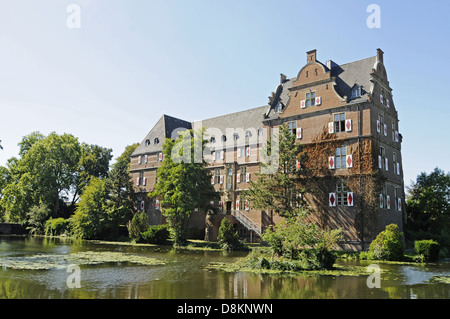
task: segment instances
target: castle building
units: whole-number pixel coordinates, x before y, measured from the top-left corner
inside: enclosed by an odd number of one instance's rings
[[[234,223],[242,238],[252,241],[258,240],[265,228],[282,220],[280,216],[253,208],[252,203],[244,200],[242,193],[260,170],[261,156],[260,152],[265,142],[276,128],[286,123],[296,136],[297,142],[303,144],[308,160],[302,164],[314,173],[308,181],[312,191],[305,194],[304,199],[314,221],[326,228],[341,228],[344,234],[343,249],[361,250],[367,248],[371,240],[389,224],[395,223],[403,230],[404,187],[401,150],[402,136],[399,132],[398,116],[383,60],[383,51],[378,48],[376,56],[341,65],[329,60],[323,63],[318,60],[316,49],[306,53],[306,63],[294,78],[288,78],[281,73],[280,82],[270,97],[267,105],[196,122],[191,122],[163,115],[131,156],[130,172],[139,195],[138,209],[147,211],[151,225],[165,222],[157,201],[146,196],[156,181],[156,171],[163,160],[162,145],[166,137],[175,139],[181,130],[204,127],[208,143],[204,156],[211,174],[211,182],[221,198],[219,206],[224,214],[210,215],[205,212],[195,212],[189,222],[194,234],[206,229],[206,239],[216,240],[218,226],[222,218],[227,218]]]

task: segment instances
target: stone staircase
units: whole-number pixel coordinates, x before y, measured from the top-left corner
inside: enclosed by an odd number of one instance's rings
[[[262,226],[256,223],[255,223],[243,213],[239,211],[235,210],[231,210],[231,215],[235,217],[247,230],[254,231],[261,239],[262,235]]]

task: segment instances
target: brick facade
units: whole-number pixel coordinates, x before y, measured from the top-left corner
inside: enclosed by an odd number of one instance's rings
[[[402,230],[404,195],[401,149],[402,136],[399,132],[398,116],[383,63],[383,52],[378,48],[376,56],[342,65],[329,61],[325,65],[318,60],[316,50],[307,52],[306,64],[299,71],[297,77],[289,79],[282,74],[280,84],[269,99],[269,105],[202,121],[198,123],[191,123],[164,115],[132,156],[130,171],[137,190],[142,195],[138,206],[148,212],[150,222],[156,224],[164,222],[156,202],[144,196],[153,188],[162,150],[161,142],[155,143],[173,135],[169,128],[180,128],[205,127],[209,142],[205,156],[211,175],[211,181],[216,191],[220,193],[222,209],[235,224],[242,236],[254,239],[258,237],[257,231],[246,229],[245,220],[249,220],[261,231],[270,225],[280,221],[281,217],[256,209],[242,199],[242,191],[248,189],[250,180],[255,180],[261,159],[259,152],[263,144],[263,136],[284,123],[289,123],[297,135],[297,143],[305,144],[305,150],[310,158],[304,165],[314,169],[315,174],[310,181],[314,191],[304,195],[313,219],[323,227],[330,228],[342,227],[345,237],[341,248],[350,249],[367,248],[370,241],[390,223],[398,224]],[[198,212],[191,224],[192,228],[218,227],[221,218],[205,218]],[[209,237],[215,240],[216,229],[207,231]]]

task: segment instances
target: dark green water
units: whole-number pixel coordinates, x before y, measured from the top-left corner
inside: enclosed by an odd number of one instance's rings
[[[14,238],[0,237],[0,266],[3,260],[27,259],[37,255],[63,256],[83,252],[116,252],[155,258],[165,262],[165,265],[153,266],[136,265],[125,262],[112,262],[92,265],[88,264],[80,265],[80,288],[68,288],[67,279],[70,274],[64,266],[46,270],[26,269],[12,269],[8,267],[0,267],[0,298],[90,299],[135,298],[154,299],[158,298],[171,299],[198,299],[293,298],[450,298],[450,284],[442,283],[432,283],[428,281],[432,276],[450,276],[450,263],[445,263],[422,265],[402,265],[378,264],[383,271],[381,277],[381,288],[367,288],[367,276],[328,276],[320,275],[309,277],[275,276],[244,273],[228,273],[204,268],[211,262],[232,262],[244,255],[238,254],[225,256],[219,252],[176,250],[165,247],[143,247],[119,245],[99,244],[90,242],[52,239]],[[360,264],[357,262],[340,262],[346,264]]]

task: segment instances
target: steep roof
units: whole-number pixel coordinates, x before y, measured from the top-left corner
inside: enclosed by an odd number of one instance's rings
[[[367,99],[367,95],[371,93],[372,84],[370,80],[370,75],[377,60],[376,56],[341,65],[335,65],[331,70],[331,75],[336,77],[336,91],[342,97],[346,96],[350,100],[352,88],[356,85],[362,87],[361,97],[352,99],[352,102],[356,102]]]
[[[171,138],[172,134],[176,134],[180,131],[187,129],[191,129],[192,127],[191,123],[174,117],[169,116],[164,114],[158,121],[155,125],[136,149],[131,156],[137,156],[139,155],[153,153],[162,151],[162,146],[165,142],[165,138]]]

